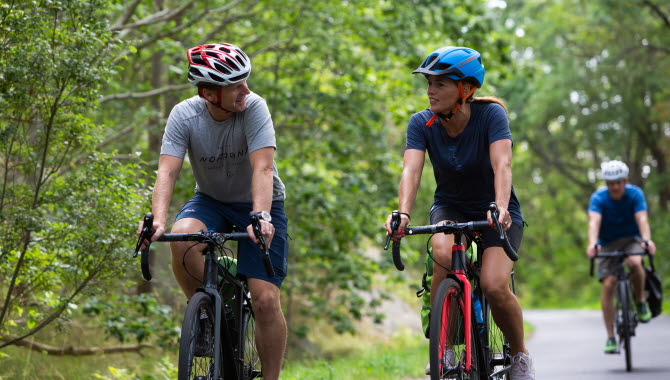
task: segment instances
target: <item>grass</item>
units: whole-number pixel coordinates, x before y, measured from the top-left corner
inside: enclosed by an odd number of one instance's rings
[[[334,379],[341,380],[354,379],[358,380],[371,379],[399,380],[411,377],[421,377],[427,358],[427,340],[408,331],[401,331],[385,342],[377,342],[359,337],[338,338],[347,341],[347,349],[328,354],[328,358],[286,362],[281,378],[283,380],[319,380]],[[43,354],[16,347],[8,347],[0,351],[0,380],[17,379],[46,379],[63,380],[96,379],[114,380],[119,379],[154,380],[166,380],[176,378],[176,353],[170,353],[160,350],[145,350],[142,355],[131,353],[78,357],[66,356],[62,357]]]
[[[350,350],[347,354],[335,357],[331,360],[320,360],[316,359],[287,363],[281,377],[282,380],[300,380],[304,379],[317,380],[398,380],[413,377],[424,377],[423,371],[427,360],[427,346],[428,342],[423,336],[404,331],[396,333],[389,341],[370,345],[362,341],[362,348]]]

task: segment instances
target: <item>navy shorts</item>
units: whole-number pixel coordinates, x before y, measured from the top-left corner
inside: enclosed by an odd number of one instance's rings
[[[270,212],[275,232],[269,251],[275,274],[274,278],[269,278],[266,274],[259,245],[250,240],[239,241],[238,273],[250,278],[262,279],[280,287],[287,274],[288,258],[288,220],[285,214],[283,201],[273,201]],[[220,232],[230,232],[235,231],[246,232],[246,227],[251,223],[249,214],[252,210],[252,203],[225,203],[218,201],[203,193],[197,193],[194,197],[185,204],[175,220],[186,218],[195,218],[204,223],[209,230]]]
[[[432,206],[430,214],[430,223],[433,224],[446,220],[457,222],[466,222],[486,219],[486,212],[478,215],[465,214],[456,210],[442,206]],[[480,236],[482,241],[483,249],[491,247],[502,247],[502,245],[498,232],[493,228],[483,231],[482,231]],[[523,234],[523,227],[512,222],[511,226],[506,232],[511,245],[518,254]]]

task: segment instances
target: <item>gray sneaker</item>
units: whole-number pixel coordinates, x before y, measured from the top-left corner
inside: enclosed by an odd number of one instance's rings
[[[511,370],[511,380],[535,380],[535,373],[532,359],[529,355],[522,352],[518,352],[512,359]]]
[[[455,354],[453,350],[451,349],[446,349],[443,358],[446,367],[453,367],[456,365],[455,362]],[[430,362],[426,365],[425,372],[426,375],[430,375]]]

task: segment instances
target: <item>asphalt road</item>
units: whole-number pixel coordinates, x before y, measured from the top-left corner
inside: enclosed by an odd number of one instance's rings
[[[632,372],[626,372],[624,355],[607,355],[603,353],[606,336],[600,311],[586,310],[524,310],[524,319],[533,325],[534,331],[531,337],[527,342],[527,346],[533,358],[536,372],[536,380],[565,380],[569,379],[588,380],[615,380],[619,379],[650,380],[670,380],[670,315],[660,315],[647,324],[639,324],[632,342],[633,368]],[[424,378],[406,380],[430,380],[429,376]]]
[[[670,345],[670,315],[660,315],[647,324],[639,324],[632,342],[633,372],[626,372],[624,355],[606,355],[602,352],[606,338],[600,311],[580,310],[524,310],[524,319],[535,327],[533,335],[526,344],[534,359],[537,380],[577,379],[581,380],[652,379],[670,379],[670,357],[668,353]]]

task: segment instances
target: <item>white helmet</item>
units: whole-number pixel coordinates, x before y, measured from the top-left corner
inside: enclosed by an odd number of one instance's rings
[[[196,86],[201,83],[206,83],[220,86],[224,86],[242,81],[249,76],[251,69],[251,63],[249,57],[238,47],[234,45],[225,43],[216,43],[196,46],[187,50],[187,56],[189,64],[188,73],[188,79],[190,83]]]
[[[629,173],[629,169],[627,165],[623,162],[616,160],[604,162],[601,165],[601,173],[603,180],[608,181],[615,181],[627,178]]]

